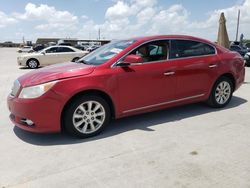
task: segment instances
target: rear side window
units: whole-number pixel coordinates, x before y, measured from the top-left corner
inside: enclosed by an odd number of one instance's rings
[[[207,55],[215,54],[215,48],[205,43],[200,42],[196,41],[186,40],[172,40],[171,43],[170,58],[173,59],[180,58],[191,57]]]
[[[75,51],[70,48],[64,47],[59,47],[58,50],[59,53],[66,52],[73,52]]]

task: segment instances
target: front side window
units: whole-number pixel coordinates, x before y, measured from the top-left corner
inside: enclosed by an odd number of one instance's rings
[[[205,43],[200,42],[196,41],[186,40],[172,40],[171,43],[170,58],[174,59],[179,58],[191,57],[209,55],[214,54],[216,53],[214,47],[211,46]]]
[[[153,41],[155,42],[150,42],[139,47],[131,52],[129,55],[138,55],[142,57],[143,58],[143,62],[148,62],[157,61],[166,60],[168,57],[169,45],[168,41]]]

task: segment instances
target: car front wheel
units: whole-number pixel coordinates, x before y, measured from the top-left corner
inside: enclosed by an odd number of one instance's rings
[[[208,103],[211,106],[217,108],[221,108],[227,105],[230,101],[232,97],[233,89],[233,84],[231,80],[227,77],[222,77],[215,82],[217,83],[215,83],[209,98]]]
[[[86,95],[76,99],[68,105],[68,106],[65,111],[64,115],[63,124],[69,134],[82,138],[85,138],[94,136],[100,133],[105,127],[109,123],[111,115],[110,114],[110,108],[107,102],[102,98],[98,96],[94,96]]]
[[[27,66],[31,69],[33,69],[38,68],[39,64],[39,62],[35,59],[31,59],[27,61]]]

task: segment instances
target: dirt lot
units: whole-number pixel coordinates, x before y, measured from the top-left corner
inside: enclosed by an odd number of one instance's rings
[[[0,48],[0,117],[1,121],[0,132],[0,188],[5,187],[97,187],[105,188],[130,187],[164,187],[177,188],[186,187],[209,188],[213,187],[224,188],[250,188],[250,103],[250,68],[246,68],[246,82],[235,94],[230,104],[227,108],[219,110],[212,109],[202,104],[196,104],[137,116],[114,121],[101,135],[91,139],[79,140],[60,134],[34,134],[26,132],[14,127],[8,117],[9,113],[6,104],[6,98],[11,88],[13,81],[19,76],[31,70],[25,69],[19,69],[16,62],[17,53],[15,49]]]

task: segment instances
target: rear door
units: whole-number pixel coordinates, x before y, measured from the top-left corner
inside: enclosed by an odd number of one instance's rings
[[[202,42],[189,40],[171,40],[170,58],[170,62],[177,65],[176,74],[177,79],[176,94],[177,99],[202,97],[207,94],[217,75],[217,68],[219,60],[214,47],[208,44]]]
[[[72,61],[76,55],[76,52],[72,49],[68,47],[58,47],[58,58],[60,62],[65,62]]]

